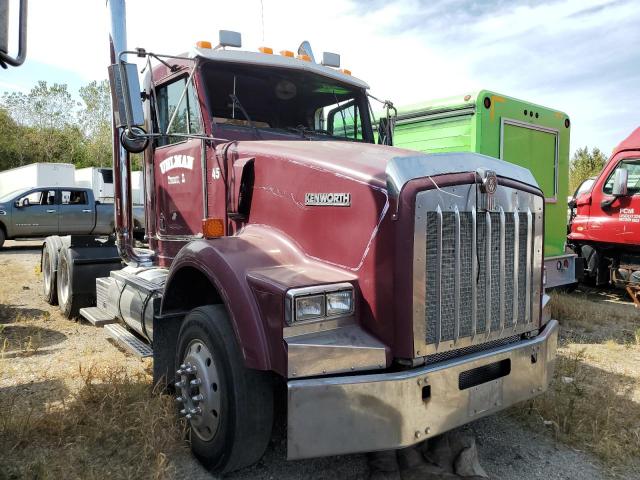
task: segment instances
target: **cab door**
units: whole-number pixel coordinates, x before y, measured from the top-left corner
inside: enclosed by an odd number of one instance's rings
[[[190,240],[201,236],[202,228],[202,220],[205,216],[203,201],[203,189],[205,184],[203,180],[203,141],[199,139],[190,139],[179,135],[197,134],[202,132],[201,119],[193,83],[188,82],[188,77],[184,75],[156,87],[158,118],[156,124],[159,131],[169,134],[156,140],[154,158],[154,174],[156,194],[154,213],[159,254],[162,261],[169,262],[180,248]]]
[[[96,211],[95,204],[90,205],[87,190],[83,189],[60,189],[59,222],[59,229],[61,234],[88,234],[94,229]]]
[[[599,182],[595,185],[589,225],[589,230],[594,241],[637,245],[640,238],[640,152],[631,155],[627,154],[614,160],[615,164]],[[612,197],[613,185],[616,172],[621,169],[627,170],[627,195],[615,199],[609,204]]]
[[[37,237],[50,235],[58,233],[58,206],[56,200],[56,191],[47,189],[35,189],[26,193],[15,201],[15,205],[12,211],[13,237]]]

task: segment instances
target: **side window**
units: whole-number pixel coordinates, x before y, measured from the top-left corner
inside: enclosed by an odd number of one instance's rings
[[[615,176],[615,172],[620,169],[626,169],[628,172],[628,176],[627,187],[629,195],[635,195],[640,194],[640,159],[633,159],[631,160],[624,160],[612,171],[603,188],[603,192],[610,195],[613,191],[613,184]]]
[[[88,205],[87,192],[83,190],[61,190],[62,198],[62,205]]]
[[[327,124],[327,131],[334,136],[341,137],[353,140],[358,140],[362,138],[358,121],[358,109],[354,102],[350,102],[348,103],[329,110],[326,106]]]
[[[38,205],[43,205],[47,203],[42,203],[45,196],[45,191],[36,191],[28,194],[18,200],[18,204],[23,207],[33,206]]]
[[[200,121],[200,114],[193,84],[189,83],[186,94],[182,96],[188,79],[183,77],[169,84],[160,87],[156,89],[157,95],[157,107],[158,113],[157,126],[160,132],[165,133],[195,134],[202,133]],[[156,146],[162,146],[184,141],[185,137],[171,136],[158,138]],[[175,117],[168,132],[167,128],[175,112]]]

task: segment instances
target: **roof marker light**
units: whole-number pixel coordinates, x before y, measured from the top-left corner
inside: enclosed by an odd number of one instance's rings
[[[196,43],[196,47],[198,48],[207,49],[211,49],[212,47],[212,46],[211,42],[207,41],[197,41]]]
[[[273,49],[269,47],[264,47],[264,46],[258,48],[258,51],[264,54],[273,54]]]
[[[293,58],[294,57],[294,53],[292,51],[286,50],[281,50],[280,53],[281,56],[289,57]]]
[[[322,65],[332,67],[339,68],[340,66],[340,55],[335,53],[327,52],[323,52],[323,54]]]
[[[352,75],[352,72],[350,70],[346,69],[340,69],[340,72],[346,75]]]
[[[304,54],[300,54],[296,56],[296,58],[303,61],[309,62],[311,61],[311,57],[308,55]]]

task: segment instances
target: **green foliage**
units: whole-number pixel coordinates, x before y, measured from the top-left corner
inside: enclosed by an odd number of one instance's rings
[[[44,81],[40,81],[27,93],[18,92],[4,93],[1,98],[0,111],[0,170],[11,168],[35,162],[54,162],[73,163],[78,167],[111,165],[111,144],[110,97],[108,81],[91,82],[79,90],[80,102],[76,101],[65,84],[48,84]]]
[[[590,177],[598,175],[606,163],[608,158],[602,151],[595,147],[590,151],[586,146],[576,150],[570,162],[569,183],[569,192],[572,194],[583,181]]]

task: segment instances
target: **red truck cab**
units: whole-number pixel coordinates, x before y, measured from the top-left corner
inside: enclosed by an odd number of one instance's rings
[[[578,192],[568,205],[572,208],[568,239],[574,250],[586,259],[585,277],[590,277],[598,284],[625,282],[632,279],[633,273],[640,270],[640,128],[638,128],[616,147],[608,163],[587,191]]]

